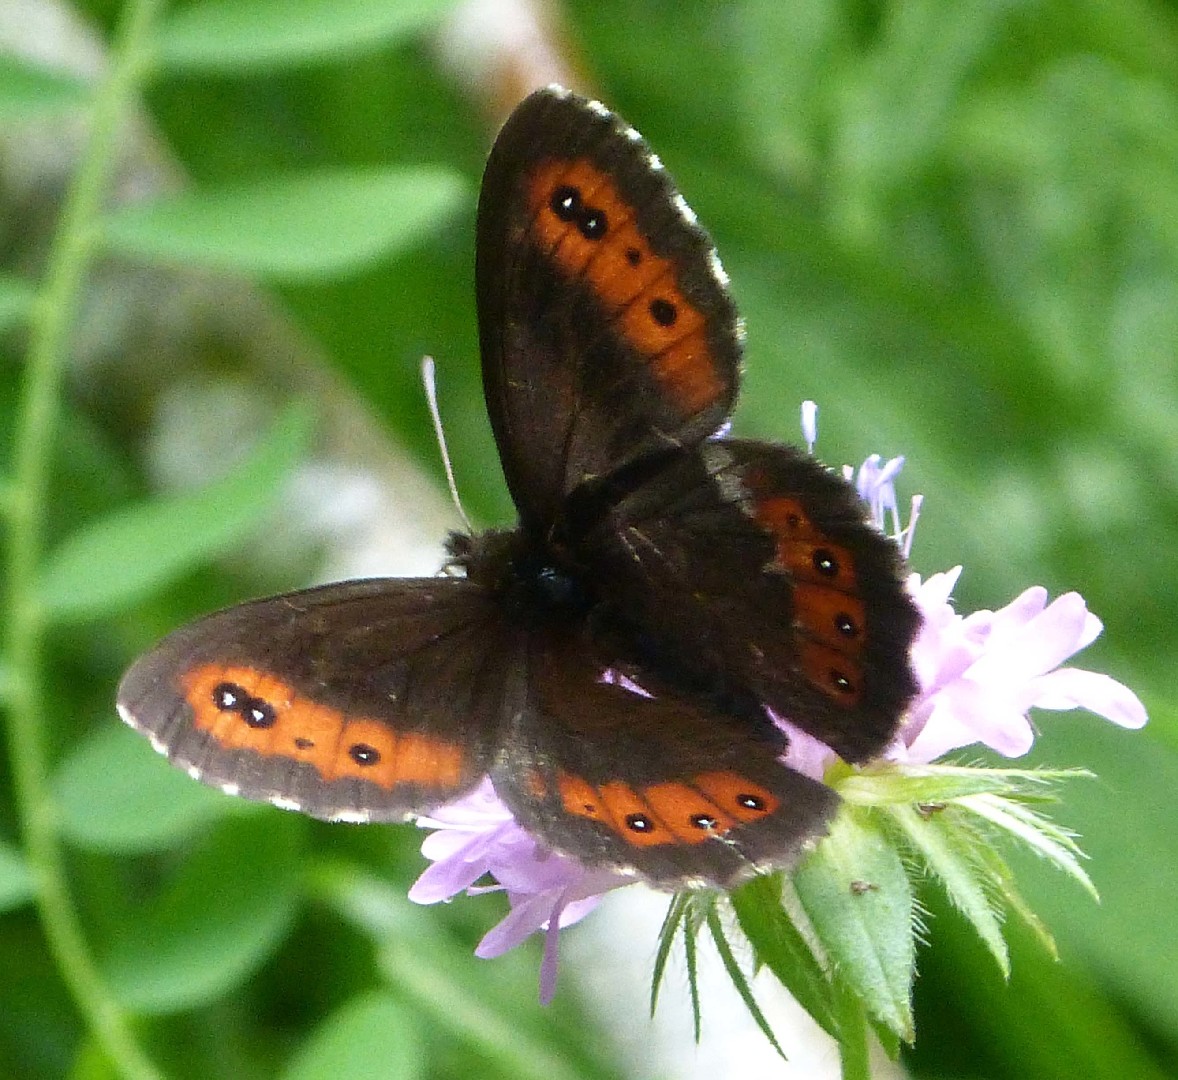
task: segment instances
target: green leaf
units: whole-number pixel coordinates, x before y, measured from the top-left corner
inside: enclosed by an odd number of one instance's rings
[[[832,986],[810,947],[782,904],[781,876],[774,874],[756,877],[732,893],[730,898],[741,929],[753,947],[757,962],[768,967],[782,984],[815,1021],[832,1037],[837,1037]]]
[[[449,217],[467,196],[464,178],[447,168],[422,166],[267,178],[256,182],[192,192],[117,211],[105,221],[105,239],[112,248],[134,257],[279,278],[291,281],[322,278],[356,270],[412,246]]]
[[[974,850],[975,856],[987,874],[992,888],[1001,895],[1008,908],[1019,916],[1037,938],[1040,944],[1052,959],[1059,960],[1058,948],[1050,930],[1017,889],[1013,873],[1003,857],[987,842],[987,838],[979,834],[978,843]]]
[[[732,951],[720,922],[714,902],[706,911],[706,922],[726,972],[758,1027],[782,1059],[788,1060],[773,1031],[757,1002],[748,979],[740,968]]]
[[[371,1078],[375,1080],[414,1080],[424,1074],[425,1057],[413,1015],[398,999],[387,993],[372,993],[353,999],[337,1010],[318,1028],[281,1075],[284,1080],[340,1080],[344,1078]]]
[[[1009,956],[1002,930],[1000,915],[986,888],[988,877],[980,866],[974,852],[980,841],[970,830],[961,828],[949,810],[925,816],[912,807],[894,806],[887,811],[903,837],[918,854],[928,869],[941,881],[952,904],[972,925],[994,957],[1005,978],[1010,974]]]
[[[63,835],[75,845],[91,850],[127,854],[169,849],[217,820],[254,809],[254,804],[229,797],[198,782],[154,752],[147,740],[114,721],[113,714],[110,723],[101,727],[69,756],[57,773],[54,784]]]
[[[1028,807],[996,795],[977,795],[958,800],[957,804],[1018,840],[1079,882],[1096,901],[1100,899],[1094,884],[1079,862],[1082,853],[1071,836],[1063,829]]]
[[[0,122],[10,122],[82,105],[89,100],[89,88],[83,83],[65,74],[27,63],[11,55],[0,55]]]
[[[17,849],[7,842],[0,841],[0,912],[12,910],[22,906],[32,900],[35,895],[35,883],[24,857]]]
[[[1052,786],[1061,781],[1092,776],[1084,769],[1064,770],[992,768],[940,765],[905,765],[885,763],[849,771],[835,781],[834,786],[843,799],[858,805],[875,806],[890,804],[937,804],[970,795],[991,793],[1045,800],[1055,799]]]
[[[269,957],[293,925],[298,900],[299,854],[305,823],[294,816],[275,811],[224,822],[206,844],[187,856],[174,877],[155,901],[128,908],[128,919],[111,942],[104,967],[111,986],[125,1007],[148,1014],[167,1014],[206,1005],[241,983]]]
[[[833,966],[844,983],[862,1000],[867,1012],[909,1042],[914,1038],[911,991],[915,960],[912,893],[899,854],[865,814],[845,805],[833,822],[831,831],[794,872],[794,883],[803,906]]]
[[[660,928],[657,949],[652,974],[650,1005],[650,1013],[653,1018],[656,1011],[660,991],[666,968],[675,939],[683,922],[689,900],[687,893],[678,892],[672,895],[665,918]]]
[[[300,62],[341,59],[419,33],[441,18],[454,0],[300,0],[206,0],[178,10],[160,28],[157,45],[161,64],[176,69],[206,69],[233,71],[269,69]]]
[[[34,288],[22,279],[9,275],[0,275],[0,333],[20,323],[26,318],[35,296]]]
[[[693,896],[688,895],[682,932],[685,952],[685,961],[691,1007],[692,1011],[694,1040],[698,1045],[702,1034],[702,1013],[698,973],[698,951],[697,938],[700,925],[699,907]]]
[[[590,1067],[585,1055],[574,1052],[575,1037],[561,1020],[568,1015],[559,999],[546,1009],[535,1008],[537,953],[520,948],[486,963],[471,956],[469,937],[448,932],[441,911],[416,905],[406,898],[404,887],[391,884],[352,863],[335,863],[320,859],[307,879],[313,896],[343,916],[378,947],[376,964],[399,997],[428,1018],[446,1042],[468,1049],[482,1068],[470,1074],[512,1077],[521,1080],[584,1080],[617,1075],[605,1066]],[[523,999],[512,992],[513,986],[527,987]],[[568,1018],[583,1033],[583,1020]]]
[[[81,529],[50,554],[42,573],[38,597],[51,619],[59,621],[85,619],[125,608],[247,538],[277,503],[283,491],[282,482],[304,455],[310,432],[310,416],[303,407],[289,407],[278,419],[264,441],[231,474],[199,491],[155,499],[118,511]]]

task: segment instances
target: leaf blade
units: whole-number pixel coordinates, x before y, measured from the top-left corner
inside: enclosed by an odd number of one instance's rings
[[[63,836],[74,846],[91,851],[128,855],[169,849],[188,839],[213,822],[254,810],[254,805],[195,782],[183,771],[173,767],[152,751],[145,740],[123,725],[110,724],[99,729],[68,756],[54,776],[54,788]]]
[[[425,1060],[417,1026],[409,1009],[391,993],[374,992],[355,997],[336,1010],[320,1024],[281,1074],[283,1080],[337,1080],[341,1077],[379,1077],[383,1080],[414,1080],[423,1075]]]
[[[4,841],[0,841],[0,913],[16,909],[33,900],[36,894],[36,887],[32,873],[21,852],[12,845]]]
[[[282,481],[302,456],[310,435],[311,419],[307,410],[297,406],[285,410],[253,453],[227,476],[199,491],[150,500],[124,508],[79,530],[51,552],[42,569],[37,596],[49,618],[61,622],[90,618],[125,608],[248,536],[281,497]]]
[[[0,55],[0,122],[9,122],[29,119],[84,105],[90,97],[90,91],[86,84],[67,75],[39,65],[30,64],[12,55]]]
[[[941,812],[926,818],[912,807],[894,806],[889,808],[889,816],[896,824],[901,834],[941,883],[954,907],[970,922],[996,961],[1005,979],[1010,977],[1010,961],[999,914],[983,886],[976,860],[970,857],[970,851],[962,842],[963,836]]]
[[[104,221],[104,237],[109,248],[134,257],[269,277],[292,282],[318,279],[354,271],[412,246],[447,219],[466,198],[466,181],[455,171],[441,167],[409,167],[310,173],[195,191],[117,210]]]
[[[753,947],[757,961],[767,967],[814,1020],[831,1036],[837,1038],[837,1026],[835,1018],[833,988],[807,942],[782,905],[779,878],[775,875],[757,876],[730,895],[730,899],[741,929]]]
[[[161,27],[157,39],[158,60],[164,67],[182,71],[259,71],[323,60],[334,60],[377,48],[421,32],[443,17],[454,0],[401,0],[391,4],[384,0],[286,0],[281,4],[260,0],[206,0],[175,12]]]
[[[907,875],[895,849],[865,815],[846,805],[834,820],[828,834],[794,872],[794,883],[803,906],[841,979],[861,998],[868,1013],[910,1043],[914,1036],[911,991],[915,962],[913,934],[913,899]]]

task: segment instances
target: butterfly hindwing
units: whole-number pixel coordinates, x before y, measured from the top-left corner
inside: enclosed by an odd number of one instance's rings
[[[499,732],[505,681],[516,662],[512,654],[517,635],[502,624],[501,611],[479,587],[457,578],[352,581],[247,603],[201,619],[171,634],[125,674],[118,692],[119,709],[127,722],[148,736],[159,751],[203,781],[240,795],[335,820],[398,820],[451,798],[472,787],[488,769]]]
[[[486,166],[478,212],[476,283],[485,395],[507,482],[525,526],[541,531],[558,518],[566,497],[586,481],[608,475],[668,445],[698,442],[725,422],[736,396],[742,359],[739,320],[712,244],[639,134],[598,104],[550,89],[533,94],[517,108],[498,136]]]
[[[854,762],[881,751],[895,731],[896,719],[916,688],[907,654],[919,617],[903,586],[903,570],[896,546],[868,521],[866,507],[844,479],[793,447],[725,438],[673,456],[656,472],[627,491],[604,515],[583,549],[609,602],[640,633],[651,655],[678,678],[714,695],[717,687],[743,690]]]
[[[526,701],[513,715],[506,752],[491,774],[497,790],[522,825],[552,848],[574,855],[590,866],[636,872],[655,885],[676,888],[705,884],[729,887],[756,872],[791,863],[805,843],[821,833],[838,800],[831,790],[780,763],[785,738],[768,724],[756,734],[740,720],[681,698],[648,674],[639,689],[601,680],[602,671],[577,638],[549,633],[529,641]]]

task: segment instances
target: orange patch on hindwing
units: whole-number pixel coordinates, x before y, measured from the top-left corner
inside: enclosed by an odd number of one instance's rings
[[[265,757],[278,757],[311,764],[326,782],[352,777],[369,781],[388,791],[404,783],[449,790],[466,779],[466,752],[462,746],[417,733],[398,733],[385,722],[371,717],[351,716],[301,695],[274,675],[247,666],[204,664],[185,673],[181,678],[186,700],[193,711],[195,725],[225,750],[247,750]]]
[[[859,595],[854,557],[847,547],[829,540],[808,514],[801,501],[793,495],[773,493],[773,479],[755,467],[744,476],[753,496],[752,516],[772,538],[776,546],[774,565],[792,576],[793,622],[804,638],[798,645],[799,672],[838,706],[853,707],[861,703],[863,688],[863,672],[859,660],[868,642],[867,606]]]
[[[613,179],[585,158],[571,160],[550,159],[537,165],[530,174],[527,195],[535,239],[570,279],[584,279],[613,322],[621,339],[647,359],[652,376],[685,414],[697,413],[721,400],[726,389],[708,344],[705,314],[693,305],[681,289],[674,260],[656,254],[638,227],[633,207],[626,202]]]
[[[685,779],[663,781],[636,789],[621,781],[611,781],[596,787],[582,778],[563,772],[558,775],[558,790],[566,813],[600,822],[632,846],[645,847],[673,844],[696,844],[725,835],[743,823],[753,822],[774,812],[780,805],[780,800],[765,788],[733,772],[713,772]]]

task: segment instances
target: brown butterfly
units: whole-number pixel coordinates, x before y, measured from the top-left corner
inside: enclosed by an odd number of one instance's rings
[[[845,480],[794,447],[716,437],[734,408],[744,333],[713,245],[641,136],[598,103],[550,87],[528,97],[509,118],[489,155],[478,212],[476,283],[485,396],[505,475],[521,520],[514,530],[450,536],[451,576],[346,582],[239,605],[177,630],[133,665],[118,690],[122,717],[195,778],[241,795],[337,822],[391,821],[422,813],[469,790],[487,773],[520,823],[546,844],[591,866],[633,871],[658,886],[730,885],[759,870],[788,864],[823,829],[838,800],[829,789],[780,763],[788,741],[767,711],[790,720],[852,762],[869,758],[888,743],[916,686],[907,659],[919,618],[902,585],[902,561]]]

